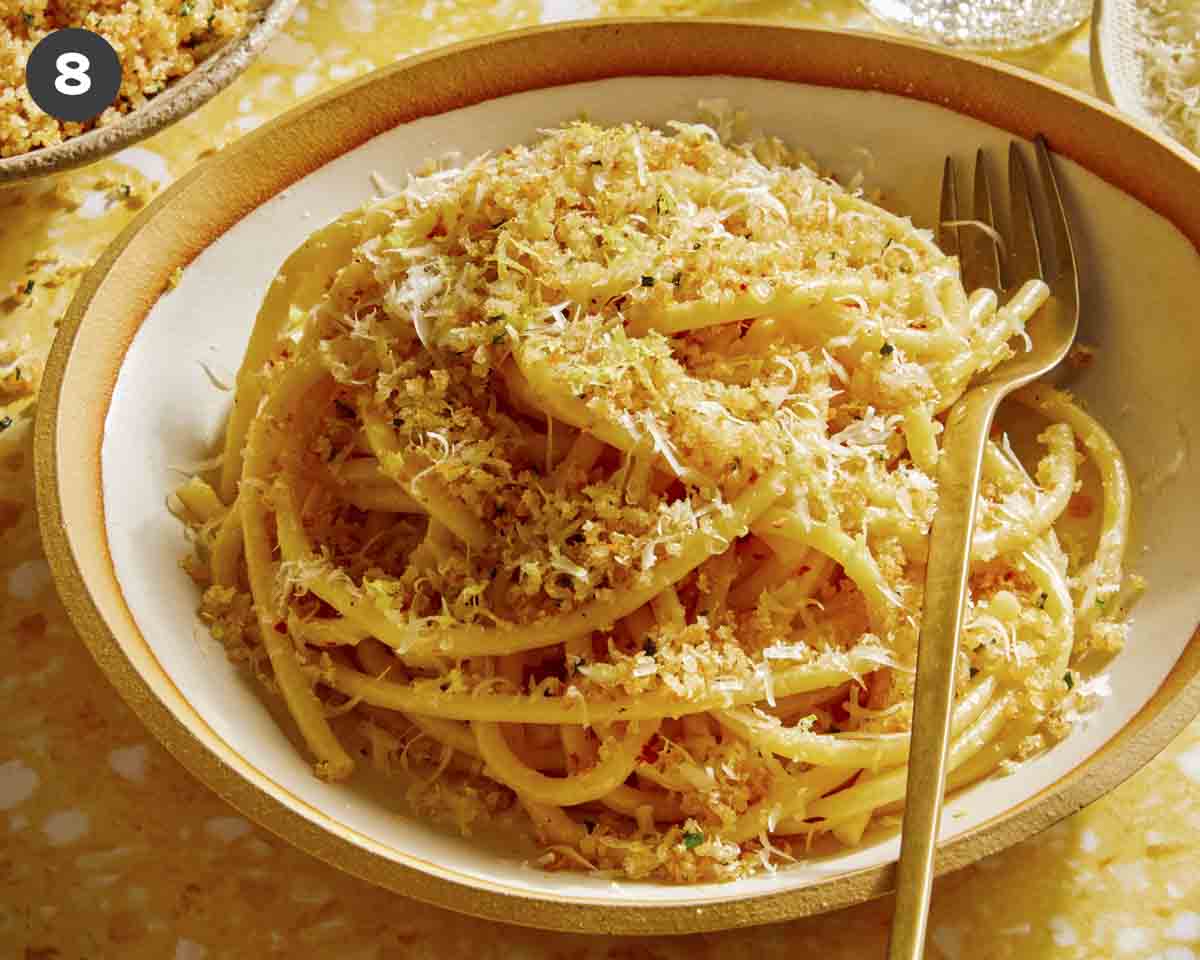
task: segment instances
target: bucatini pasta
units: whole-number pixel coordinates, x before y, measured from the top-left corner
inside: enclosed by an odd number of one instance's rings
[[[426,767],[407,792],[418,808],[463,826],[521,805],[549,868],[600,869],[682,883],[733,878],[798,857],[822,834],[852,846],[903,798],[927,533],[936,504],[941,417],[976,375],[1009,357],[1048,290],[1035,280],[1002,305],[992,291],[965,291],[957,264],[911,223],[828,180],[776,139],[732,140],[721,123],[602,127],[579,121],[545,133],[537,143],[428,173],[320,230],[285,262],[264,300],[239,375],[219,469],[177,493],[197,546],[187,565],[205,589],[200,612],[215,634],[283,696],[322,777],[345,778],[363,754],[385,769]],[[1102,428],[1065,394],[1040,385],[1020,393],[1042,452],[1025,465],[1001,433],[989,441],[953,720],[952,785],[980,778],[1060,737],[1085,696],[1071,657],[1121,645],[1129,491],[1121,456]],[[1098,533],[1060,535],[1060,522],[1092,497]],[[1093,496],[1079,490],[1087,458],[1103,481]]]

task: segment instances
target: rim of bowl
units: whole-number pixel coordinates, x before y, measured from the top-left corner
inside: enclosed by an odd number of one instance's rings
[[[221,47],[189,73],[146,104],[111,123],[88,131],[59,144],[0,159],[0,187],[52,176],[93,163],[151,136],[184,117],[206,103],[244,72],[293,13],[300,0],[270,0],[250,30]]]
[[[1025,138],[1047,129],[1056,149],[1169,219],[1200,249],[1200,212],[1177,187],[1180,176],[1200,183],[1200,162],[1167,139],[1129,123],[1115,110],[1092,97],[1014,67],[908,40],[852,31],[789,27],[753,21],[638,18],[558,24],[501,34],[424,54],[377,71],[298,106],[197,166],[146,207],[114,242],[84,279],[56,336],[46,367],[35,429],[35,463],[39,518],[47,556],[65,608],[95,659],[144,723],[185,767],[243,813],[310,854],[361,878],[422,901],[484,918],[572,932],[681,934],[778,921],[848,906],[891,891],[893,864],[862,869],[802,887],[752,896],[729,884],[729,897],[697,907],[683,887],[677,899],[652,905],[614,905],[601,898],[536,894],[447,870],[358,834],[292,795],[238,755],[182,697],[145,642],[126,607],[107,551],[99,480],[101,439],[111,393],[129,343],[177,266],[184,265],[249,211],[298,179],[367,140],[402,123],[518,92],[621,76],[745,76],[889,93],[942,105]],[[1141,768],[1200,712],[1200,626],[1163,683],[1125,727],[1086,760],[1044,790],[939,847],[936,870],[943,874],[1025,839],[1095,800]],[[59,419],[70,359],[95,366],[92,403]],[[94,309],[100,330],[110,318],[104,344],[73,354],[82,323]],[[59,470],[59,430],[72,430],[87,462]],[[65,524],[64,481],[69,495],[87,502],[73,534]],[[88,536],[92,556],[77,557],[73,540]],[[127,262],[137,266],[131,277],[107,282]],[[284,150],[288,143],[304,142],[304,151]],[[88,359],[103,348],[113,359]],[[100,569],[85,576],[83,563]]]

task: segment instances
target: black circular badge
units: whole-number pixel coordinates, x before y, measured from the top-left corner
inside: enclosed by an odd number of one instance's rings
[[[114,102],[121,84],[122,73],[120,61],[112,46],[102,37],[88,30],[76,28],[66,28],[50,33],[38,43],[30,55],[26,67],[26,86],[34,101],[43,111],[61,120],[79,122],[90,120],[102,112]]]

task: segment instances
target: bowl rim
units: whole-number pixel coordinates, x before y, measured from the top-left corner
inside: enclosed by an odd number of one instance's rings
[[[399,62],[304,103],[201,163],[148,205],[112,244],[84,279],[60,327],[47,362],[35,430],[35,468],[39,519],[47,557],[67,612],[99,665],[146,725],[189,771],[248,816],[313,855],[361,878],[428,903],[484,918],[564,931],[635,934],[692,933],[783,920],[843,907],[890,892],[892,864],[858,870],[793,890],[749,896],[730,883],[730,897],[696,908],[681,887],[679,899],[655,905],[617,906],[596,898],[532,894],[449,872],[364,837],[299,801],[236,753],[187,703],[148,649],[137,651],[141,669],[107,622],[74,548],[65,515],[58,447],[59,429],[89,418],[88,465],[98,490],[102,425],[129,341],[168,282],[171,269],[190,260],[248,212],[308,173],[386,130],[412,120],[518,92],[619,76],[744,76],[896,94],[945,106],[1028,139],[1048,124],[1055,148],[1169,219],[1200,249],[1200,208],[1189,208],[1172,185],[1180,175],[1200,178],[1200,162],[1165,138],[1135,126],[1097,99],[1011,66],[911,41],[855,31],[787,27],[756,20],[599,19],[531,28],[454,45]],[[1149,761],[1200,711],[1200,626],[1161,686],[1124,727],[1086,760],[1044,790],[939,847],[937,873],[949,872],[1034,834],[1100,797]],[[58,416],[73,348],[88,313],[111,310],[116,303],[133,316],[99,388],[95,411]],[[99,559],[124,618],[122,637],[146,645],[125,606],[103,535],[103,509],[98,492],[87,509],[100,517]],[[125,261],[137,265],[136,275],[119,283],[105,282]],[[280,162],[280,145],[301,139],[307,148]],[[154,665],[157,693],[142,668]]]
[[[269,0],[249,31],[217,50],[191,71],[145,105],[112,122],[55,145],[0,159],[0,187],[49,177],[93,163],[151,136],[204,105],[245,71],[294,12],[300,0]]]

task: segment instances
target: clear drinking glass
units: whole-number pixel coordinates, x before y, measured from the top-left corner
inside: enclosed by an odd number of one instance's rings
[[[863,5],[875,16],[890,26],[923,39],[962,49],[993,51],[1022,49],[1048,41],[1078,26],[1091,12],[1092,0],[862,0]]]

